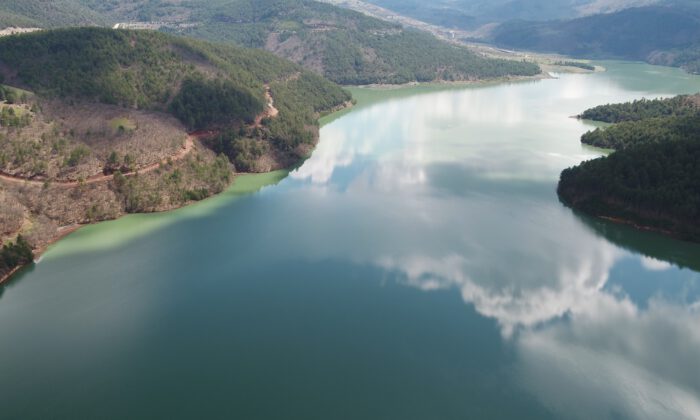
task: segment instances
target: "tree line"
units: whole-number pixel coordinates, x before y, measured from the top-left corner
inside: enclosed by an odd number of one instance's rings
[[[487,58],[471,53],[468,49],[449,44],[421,31],[413,30],[332,5],[309,0],[195,0],[179,3],[179,11],[174,9],[172,2],[161,0],[135,3],[135,13],[143,18],[159,20],[186,10],[190,13],[190,20],[199,24],[190,27],[163,29],[167,31],[216,42],[234,43],[251,48],[271,48],[267,42],[274,38],[281,42],[293,39],[298,45],[291,55],[279,50],[279,54],[313,68],[329,79],[341,84],[356,85],[379,83],[399,84],[417,81],[423,82],[441,80],[473,80],[511,76],[532,76],[540,73],[540,68],[535,63]],[[107,13],[120,13],[119,2],[107,2],[94,2],[96,8]]]
[[[585,133],[580,140],[586,144],[597,147],[618,150],[629,148],[644,144],[664,143],[679,140],[700,138],[700,118],[696,116],[653,117],[634,121],[625,121],[605,128],[601,128]]]
[[[191,130],[224,130],[249,124],[263,111],[265,86],[269,85],[280,113],[277,118],[265,122],[265,128],[248,134],[266,141],[283,153],[294,155],[297,145],[314,141],[318,115],[351,99],[350,94],[337,85],[292,63],[264,51],[213,44],[156,32],[116,30],[97,28],[72,28],[52,31],[45,31],[0,39],[0,61],[15,71],[19,80],[41,96],[60,98],[67,102],[77,99],[171,113]]]
[[[618,104],[610,104],[602,105],[588,109],[578,116],[579,118],[610,123],[617,123],[625,121],[636,121],[651,118],[694,115],[700,112],[700,95],[681,95],[671,98],[650,100],[646,99],[637,100],[630,102]]]
[[[12,242],[4,244],[0,252],[0,279],[16,268],[28,264],[32,262],[34,258],[32,248],[26,240],[20,235],[19,235],[14,243]]]
[[[684,239],[700,241],[700,160],[700,142],[696,138],[656,144],[646,144],[616,152],[609,156],[585,162],[577,167],[567,169],[562,172],[558,188],[559,195],[568,204],[588,214],[618,218],[642,225],[671,232]]]
[[[686,240],[700,241],[700,148],[700,114],[693,112],[685,115],[681,110],[689,97],[682,96],[668,100],[644,101],[595,108],[587,115],[598,115],[611,121],[623,121],[609,127],[586,133],[581,139],[585,143],[617,150],[609,156],[591,160],[563,171],[558,186],[558,193],[563,202],[588,214],[620,219],[633,224],[663,231]]]

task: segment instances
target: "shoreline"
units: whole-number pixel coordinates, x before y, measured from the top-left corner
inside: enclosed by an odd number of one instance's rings
[[[159,211],[132,213],[126,213],[112,219],[106,219],[88,223],[78,223],[71,225],[63,226],[58,228],[56,236],[38,248],[32,250],[34,255],[32,263],[15,267],[9,272],[0,278],[0,287],[9,282],[15,274],[22,269],[31,265],[39,263],[43,255],[51,247],[66,237],[84,227],[94,225],[105,222],[115,221],[129,215],[144,214],[153,214],[166,213],[178,210],[215,197],[228,190],[233,184],[238,175],[251,175],[275,172],[273,171],[254,173],[256,172],[237,172],[233,173],[232,182],[222,192],[209,196],[202,200],[188,202],[181,206]]]
[[[0,287],[4,286],[5,284],[9,282],[16,273],[22,269],[28,266],[29,265],[22,265],[14,268],[0,279]]]
[[[57,231],[57,235],[42,246],[34,250],[34,258],[32,263],[19,266],[17,266],[0,278],[0,288],[11,281],[15,274],[24,268],[39,262],[43,254],[53,245],[83,227],[119,219],[129,214],[124,214],[112,219],[102,220],[90,223],[80,223],[59,227]],[[308,156],[284,168],[278,168],[263,172],[233,172],[232,180],[228,187],[219,193],[211,195],[203,200],[188,202],[181,206],[165,210],[146,213],[132,213],[135,214],[146,214],[165,213],[178,210],[217,196],[228,190],[233,184],[238,176],[253,175],[271,173],[281,169],[290,169],[295,168],[309,158]],[[354,100],[339,105],[318,116],[319,128],[321,128],[320,119],[338,112],[344,111],[353,107],[355,103]],[[311,153],[316,148],[320,139],[318,137],[312,146]],[[187,137],[190,141],[197,135],[193,133]],[[22,180],[22,182],[33,182],[30,180]]]
[[[20,265],[14,268],[9,272],[0,278],[0,287],[11,280],[16,273],[22,269],[32,264],[36,264],[40,261],[41,257],[48,249],[52,245],[84,226],[91,225],[89,224],[76,224],[65,226],[58,228],[58,235],[45,244],[41,247],[33,250],[34,258],[31,264]]]
[[[632,220],[608,216],[598,215],[596,216],[592,216],[601,220],[619,225],[628,226],[640,232],[647,232],[662,235],[675,240],[691,243],[700,244],[700,241],[687,239],[683,238],[680,233],[656,227],[640,224]]]
[[[476,80],[450,81],[412,82],[401,84],[378,84],[343,86],[352,88],[385,89],[400,89],[414,87],[429,86],[441,87],[484,86],[532,81],[557,79],[548,72],[544,70],[539,74],[532,76],[508,76],[499,78]],[[96,222],[70,225],[58,228],[58,235],[49,241],[41,247],[34,250],[34,264],[40,261],[42,255],[52,246],[67,236],[83,227],[103,222],[117,220],[127,214],[123,214],[113,219],[101,220]],[[358,101],[353,99],[316,115],[319,123],[319,128],[324,125],[319,122],[324,118],[354,108]],[[270,173],[278,169],[289,169],[297,167],[307,159],[318,145],[320,138],[317,138],[312,147],[308,156],[291,165],[262,172],[234,172],[232,181],[229,187],[233,184],[239,175],[249,175]],[[18,271],[30,264],[16,267],[0,279],[0,286],[10,281]],[[165,210],[150,213],[165,213],[187,207],[202,201],[189,202],[181,206]],[[198,137],[196,133],[188,133],[188,143]],[[186,145],[183,149],[186,155],[190,148]],[[25,182],[43,182],[34,180],[21,180]],[[222,193],[218,193],[204,199],[212,198]],[[129,172],[126,176],[134,174]],[[146,213],[133,213],[137,215]],[[100,178],[100,182],[106,180]],[[93,183],[99,180],[92,180]]]
[[[380,83],[376,83],[357,85],[343,85],[343,87],[352,88],[387,89],[387,90],[411,87],[432,86],[473,86],[532,81],[558,79],[550,73],[583,74],[594,74],[608,71],[606,67],[596,65],[594,70],[588,70],[576,68],[568,66],[561,66],[545,63],[540,63],[536,62],[542,70],[539,74],[531,76],[505,76],[493,78],[474,80],[436,80],[425,82],[414,81],[400,84]]]
[[[397,84],[379,83],[359,85],[343,85],[343,87],[348,88],[386,89],[387,90],[399,89],[411,87],[432,86],[438,86],[449,87],[489,85],[505,83],[532,81],[557,79],[548,72],[543,69],[541,73],[533,76],[506,76],[497,78],[474,80],[458,80],[454,81],[442,80],[436,80],[425,82],[414,81],[405,83]]]

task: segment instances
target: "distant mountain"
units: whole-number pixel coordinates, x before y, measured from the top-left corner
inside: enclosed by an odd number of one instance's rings
[[[77,0],[1,0],[0,5],[0,28],[11,26],[52,28],[65,26],[84,25],[101,25],[107,23],[105,18]]]
[[[79,0],[82,4],[99,13],[110,22],[132,22],[125,27],[147,27],[212,41],[232,43],[252,48],[262,48],[300,64],[336,82],[344,84],[400,83],[443,80],[450,81],[476,80],[512,76],[531,76],[540,73],[538,66],[530,63],[484,58],[464,48],[441,41],[426,33],[408,29],[354,12],[330,5],[308,0],[192,0],[185,2],[173,1],[135,0],[113,1]]]
[[[368,2],[397,12],[416,19],[443,26],[462,29],[475,29],[482,25],[503,22],[511,20],[523,20],[542,21],[558,19],[570,19],[588,15],[614,12],[632,7],[646,6],[656,4],[667,0],[435,0],[431,1],[419,0],[365,0]]]
[[[488,38],[490,42],[510,48],[559,53],[573,56],[591,58],[614,58],[647,61],[653,63],[683,67],[692,72],[700,71],[700,8],[684,6],[652,6],[627,9],[615,13],[594,15],[576,19],[544,22],[522,21],[511,21],[502,24],[495,29]]]

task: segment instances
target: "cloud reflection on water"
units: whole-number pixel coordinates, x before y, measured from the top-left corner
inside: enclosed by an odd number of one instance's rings
[[[518,374],[523,386],[531,391],[547,406],[560,413],[577,418],[607,418],[615,414],[627,418],[672,419],[700,419],[700,366],[697,362],[700,349],[700,313],[696,306],[682,307],[655,300],[644,312],[628,299],[619,299],[601,292],[572,312],[568,321],[553,324],[541,329],[524,331],[516,343],[519,357]]]
[[[577,139],[587,126],[565,117],[596,103],[629,95],[610,81],[596,84],[581,76],[561,76],[558,87],[538,85],[537,104],[529,100],[526,92],[500,88],[443,92],[384,103],[360,112],[351,122],[377,127],[370,133],[339,121],[324,129],[324,141],[310,160],[292,176],[297,182],[331,186],[341,183],[345,186],[325,199],[349,211],[366,211],[366,226],[340,228],[319,218],[319,231],[333,237],[372,231],[372,225],[382,226],[383,235],[364,248],[317,246],[315,258],[348,258],[360,264],[373,264],[395,274],[408,285],[425,290],[454,289],[483,316],[497,320],[504,338],[513,344],[518,353],[517,380],[547,406],[566,417],[700,418],[700,363],[700,302],[683,305],[656,298],[643,308],[631,300],[620,287],[606,288],[613,269],[621,260],[630,258],[630,253],[592,232],[552,196],[557,173],[565,166],[600,154],[580,146]],[[659,274],[676,269],[664,261],[642,256],[639,264]],[[348,178],[336,177],[339,167],[349,167],[372,156],[379,158]],[[365,197],[366,207],[362,208],[343,194],[352,191],[354,199]],[[437,182],[439,173],[448,174]]]

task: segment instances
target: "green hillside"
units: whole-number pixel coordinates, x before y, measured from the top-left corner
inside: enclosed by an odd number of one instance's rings
[[[561,176],[558,192],[562,200],[573,207],[592,215],[620,219],[638,226],[660,230],[688,240],[700,241],[700,164],[700,141],[695,139],[657,144],[647,144],[617,152],[607,157],[585,162],[579,166],[565,170]]]
[[[315,125],[316,114],[337,106],[350,99],[349,94],[331,83],[269,53],[237,47],[218,46],[155,32],[81,28],[42,32],[0,39],[0,61],[6,68],[7,83],[25,87],[46,97],[75,98],[142,109],[170,112],[191,129],[205,129],[235,127],[251,122],[263,109],[265,86],[274,90],[280,103],[289,103],[269,127],[269,136],[279,147],[288,148],[313,140],[306,127]],[[300,84],[300,80],[314,88],[309,90]]]
[[[617,123],[609,127],[595,130],[583,135],[582,142],[588,144],[617,150],[609,156],[592,160],[562,172],[558,188],[559,197],[567,204],[588,214],[621,220],[640,227],[661,231],[689,240],[700,241],[700,164],[700,118],[694,96],[680,96],[675,98],[649,101],[641,101],[597,107],[582,113],[586,117]]]
[[[586,144],[596,147],[619,150],[635,147],[644,144],[656,144],[688,139],[700,138],[700,118],[696,115],[691,116],[657,117],[636,121],[627,121],[619,123],[607,128],[599,128],[583,135],[581,141]]]
[[[103,25],[108,21],[100,14],[93,11],[88,7],[77,0],[3,0],[0,4],[0,28],[9,26],[54,28],[63,26],[86,25]]]
[[[601,105],[585,111],[578,117],[602,122],[613,123],[610,127],[599,128],[584,134],[581,139],[583,143],[597,147],[620,150],[645,144],[655,144],[688,139],[700,138],[700,103],[698,95],[680,95],[672,98],[649,100],[643,99],[625,103]]]
[[[635,121],[649,118],[692,115],[697,114],[700,110],[700,95],[680,95],[672,98],[647,100],[643,99],[625,103],[601,105],[587,110],[582,113],[578,118],[611,123],[616,123],[626,121]]]
[[[473,80],[511,76],[531,76],[541,72],[535,64],[483,58],[465,49],[438,40],[430,35],[388,23],[351,11],[309,0],[192,0],[187,2],[153,1],[100,2],[83,0],[114,21],[153,21],[166,22],[162,30],[214,41],[233,43],[253,48],[264,48],[342,84],[403,83],[415,81],[454,80]]]

